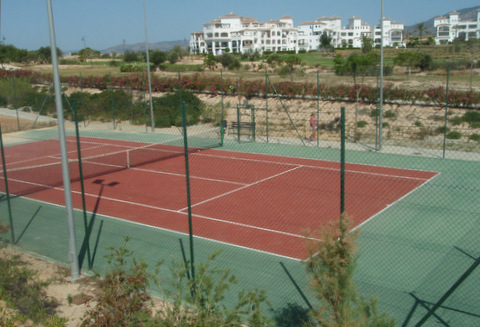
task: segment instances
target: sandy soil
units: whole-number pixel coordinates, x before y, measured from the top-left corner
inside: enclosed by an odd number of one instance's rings
[[[56,299],[58,305],[56,308],[56,316],[68,319],[65,327],[79,327],[85,316],[85,313],[96,305],[96,298],[100,293],[100,286],[99,280],[87,275],[83,275],[77,280],[73,282],[70,278],[70,269],[52,262],[45,258],[23,252],[11,247],[0,249],[0,257],[13,256],[19,256],[20,260],[25,263],[26,267],[34,271],[38,271],[37,278],[42,281],[48,281],[49,285],[45,288],[48,297]],[[166,303],[158,298],[152,297],[150,301],[153,303],[152,312],[158,312]],[[31,322],[27,322],[24,326],[34,326]]]

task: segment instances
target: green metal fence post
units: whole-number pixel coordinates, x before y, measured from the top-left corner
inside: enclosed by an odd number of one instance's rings
[[[265,91],[266,109],[266,142],[269,143],[269,130],[268,111],[268,83],[267,68],[265,68]]]
[[[221,113],[220,132],[221,143],[222,147],[224,143],[224,102],[224,97],[223,78],[223,71],[221,71]]]
[[[113,127],[114,131],[116,129],[115,112],[114,107],[114,103],[113,88],[111,78],[111,73],[109,73],[110,90],[111,100],[112,117],[113,121]]]
[[[341,165],[340,174],[340,190],[341,188],[340,195],[340,211],[341,215],[343,215],[345,210],[345,107],[341,107],[341,146],[340,161]]]
[[[445,158],[446,152],[446,146],[447,128],[448,112],[449,92],[449,78],[450,70],[451,69],[447,68],[447,74],[446,91],[446,95],[445,114],[443,140],[443,158]]]
[[[7,202],[9,216],[10,228],[12,243],[15,243],[15,238],[13,220],[13,216],[11,206],[9,190],[8,185],[8,181],[6,165],[5,157],[4,152],[3,138],[2,136],[1,123],[0,125],[0,145],[2,160],[3,173],[4,175],[5,190]]]
[[[320,99],[319,82],[319,70],[317,70],[317,115],[316,117],[317,121],[316,136],[317,144],[317,148],[319,145],[319,130],[318,125],[319,119],[320,103]]]
[[[14,98],[14,107],[16,111],[17,126],[17,130],[20,131],[20,124],[18,110],[17,97],[16,92],[15,77],[16,76],[12,75],[13,88]]]
[[[146,97],[146,93],[144,77],[144,72],[142,72],[142,81],[143,93],[144,111],[145,130],[147,133],[148,131],[148,125],[147,120],[148,122],[147,116],[147,112]]]
[[[194,254],[193,233],[193,228],[191,206],[190,186],[189,165],[188,141],[187,136],[187,122],[186,113],[185,102],[182,101],[181,107],[182,115],[182,122],[184,143],[185,163],[186,184],[187,200],[188,211],[189,231],[190,251],[191,269],[191,273],[193,284],[194,286],[195,284]],[[191,292],[195,292],[195,285],[194,287]]]

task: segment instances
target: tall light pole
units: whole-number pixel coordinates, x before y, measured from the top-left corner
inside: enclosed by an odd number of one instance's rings
[[[2,19],[1,12],[1,0],[0,1],[0,39],[2,37],[1,30],[1,23]],[[2,41],[0,41],[0,44],[4,42]]]
[[[381,18],[380,22],[381,22],[380,55],[380,81],[379,104],[379,145],[378,150],[382,150],[382,143],[383,137],[382,139],[383,127],[383,88],[384,66],[384,51],[383,46],[384,46],[383,42],[384,36],[384,13],[383,0],[381,0]]]
[[[153,105],[152,94],[151,81],[150,66],[149,55],[148,36],[147,32],[146,11],[146,7],[145,0],[143,0],[144,16],[145,31],[146,49],[147,69],[148,82],[149,92],[150,112],[151,118],[151,129],[153,133],[154,131],[154,124]]]
[[[75,231],[73,215],[73,204],[72,200],[70,176],[69,172],[64,122],[60,80],[59,76],[57,52],[54,28],[51,0],[47,0],[48,15],[50,36],[51,51],[53,74],[54,79],[55,97],[60,147],[62,168],[64,191],[66,214],[67,212],[67,218],[69,237],[69,247],[68,254],[71,265],[71,278],[76,279],[80,277],[80,272],[76,246]]]

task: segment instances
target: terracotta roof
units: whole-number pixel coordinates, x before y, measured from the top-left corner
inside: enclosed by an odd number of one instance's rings
[[[230,13],[226,15],[220,16],[220,18],[239,18],[242,16],[232,13],[234,12],[230,12]]]
[[[242,22],[248,23],[257,22],[258,22],[258,20],[254,18],[248,17],[242,17]]]
[[[221,23],[221,21],[217,19],[214,20],[203,24],[204,25],[214,24],[217,23]]]

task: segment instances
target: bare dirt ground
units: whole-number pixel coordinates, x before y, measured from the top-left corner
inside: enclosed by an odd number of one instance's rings
[[[37,276],[39,280],[51,282],[46,289],[47,296],[56,299],[58,305],[56,309],[57,316],[67,318],[69,322],[65,323],[67,327],[74,327],[79,326],[85,313],[95,304],[94,299],[98,289],[96,282],[92,279],[85,277],[75,282],[68,281],[69,273],[69,269],[51,262],[47,260],[18,251],[12,248],[0,249],[0,256],[4,257],[9,256],[18,255],[21,261],[24,262],[27,268],[38,272]],[[25,326],[34,326],[32,322]],[[72,300],[69,304],[69,296]]]
[[[57,304],[55,311],[57,316],[69,319],[67,320],[66,327],[78,327],[84,319],[87,312],[96,306],[96,297],[101,293],[99,280],[89,276],[83,275],[75,281],[71,281],[70,276],[70,269],[52,262],[45,258],[23,252],[11,247],[0,249],[0,257],[13,256],[19,256],[20,261],[25,263],[25,267],[38,273],[36,278],[41,281],[45,281],[49,283],[46,289],[47,296],[56,300]],[[166,303],[159,298],[151,297],[152,312],[158,312]],[[32,324],[32,322],[28,322],[22,326],[40,326]],[[0,300],[0,306],[2,305]]]

